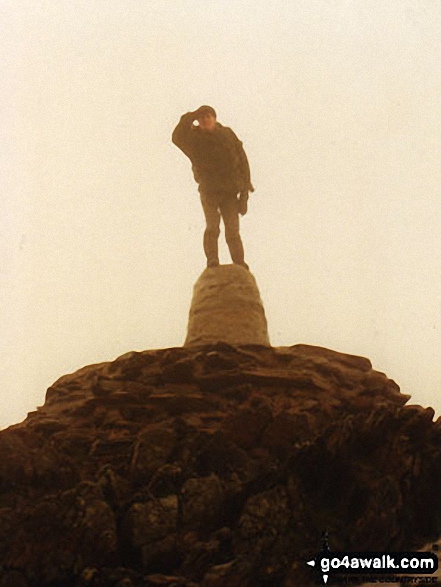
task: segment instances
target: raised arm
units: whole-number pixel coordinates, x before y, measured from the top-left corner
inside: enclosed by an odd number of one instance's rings
[[[189,112],[183,115],[172,134],[172,142],[191,159],[193,152],[193,143],[194,145],[193,136],[192,125],[196,117],[196,112]]]

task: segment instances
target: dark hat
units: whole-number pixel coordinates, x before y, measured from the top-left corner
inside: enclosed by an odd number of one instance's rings
[[[213,107],[206,105],[202,105],[196,112],[197,116],[199,116],[206,113],[209,113],[216,117],[216,113]]]

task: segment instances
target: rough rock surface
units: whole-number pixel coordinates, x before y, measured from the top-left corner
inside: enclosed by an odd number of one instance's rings
[[[29,415],[25,421],[0,432],[0,586],[7,587],[285,587],[317,585],[315,571],[304,563],[320,550],[322,532],[328,531],[331,550],[381,551],[413,549],[438,537],[441,529],[441,421],[433,422],[433,410],[409,404],[395,383],[371,367],[369,360],[305,345],[282,347],[213,345],[129,353],[112,362],[87,367],[63,377],[48,389],[45,405]]]
[[[193,298],[190,311],[187,336],[184,346],[190,346],[223,342],[231,344],[247,344],[270,345],[266,319],[264,309],[255,279],[251,273],[242,267],[232,264],[206,269],[201,275],[195,284]]]

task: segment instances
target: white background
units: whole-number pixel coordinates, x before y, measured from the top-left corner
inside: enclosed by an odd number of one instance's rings
[[[441,183],[441,3],[430,0],[290,0],[169,0],[0,0],[1,38],[1,99],[0,180],[3,195],[1,221],[1,398],[0,427],[20,421],[44,399],[46,388],[62,375],[92,363],[111,360],[128,351],[180,346],[184,340],[193,284],[206,264],[202,249],[203,216],[188,160],[171,142],[171,133],[181,114],[206,103],[215,107],[220,122],[235,129],[249,156],[255,190],[242,226],[247,260],[260,286],[273,345],[312,344],[367,357],[412,396],[412,402],[441,409],[441,251],[440,247]],[[221,262],[230,262],[224,243]]]

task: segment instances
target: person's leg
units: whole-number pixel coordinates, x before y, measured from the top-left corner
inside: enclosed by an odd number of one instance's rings
[[[244,250],[239,231],[239,223],[238,202],[236,194],[227,194],[221,201],[219,206],[225,227],[225,237],[233,263],[247,267],[244,261]]]
[[[220,211],[219,213],[217,198],[213,197],[208,197],[206,193],[201,193],[201,201],[206,221],[206,228],[204,232],[203,243],[204,250],[207,260],[207,267],[214,267],[219,265],[218,250],[218,239],[220,232]]]

